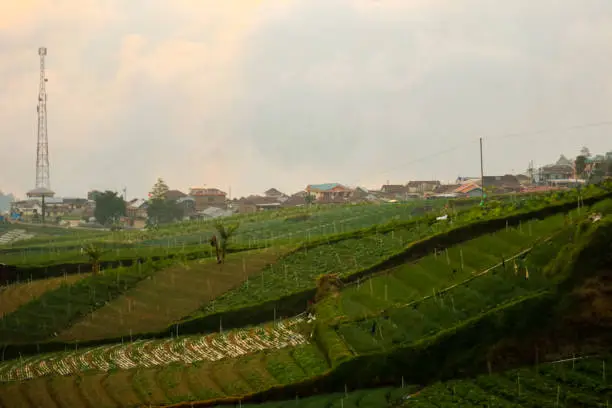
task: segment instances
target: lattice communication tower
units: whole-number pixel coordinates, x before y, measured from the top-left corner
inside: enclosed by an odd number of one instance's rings
[[[47,107],[46,109],[47,100],[46,85],[47,79],[45,75],[45,58],[47,54],[47,47],[41,47],[37,50],[40,57],[40,78],[37,111],[38,120],[37,133],[37,146],[36,169],[36,188],[41,188],[50,189],[49,159],[48,146],[47,123]]]

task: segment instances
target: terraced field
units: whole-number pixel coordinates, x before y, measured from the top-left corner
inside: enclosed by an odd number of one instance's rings
[[[15,407],[126,407],[153,404],[159,405],[173,402],[243,395],[267,389],[273,386],[291,383],[321,374],[328,369],[327,363],[316,347],[305,343],[304,337],[290,328],[301,322],[297,319],[258,329],[251,329],[197,338],[180,338],[172,341],[152,342],[139,342],[96,349],[89,351],[77,351],[51,356],[41,356],[0,364],[0,381],[22,378],[33,378],[29,381],[0,383],[0,406]]]
[[[612,396],[612,390],[606,378],[605,369],[612,361],[610,357],[600,358],[572,359],[551,363],[541,364],[537,367],[526,367],[490,375],[484,375],[473,378],[439,383],[423,388],[416,386],[398,386],[394,388],[380,388],[359,390],[346,393],[327,394],[288,401],[276,401],[259,404],[241,404],[246,408],[391,408],[409,407],[422,408],[455,407],[467,408],[476,407],[509,408],[531,407],[536,408],[581,407],[600,408],[609,406]]]
[[[78,274],[76,275],[67,275],[63,277],[51,278],[43,280],[39,280],[23,282],[0,287],[0,319],[3,316],[13,312],[28,302],[39,297],[43,294],[54,290],[58,288],[62,285],[70,285],[80,280],[89,276],[89,274]]]
[[[260,272],[267,265],[275,262],[286,250],[279,248],[269,249],[229,255],[224,265],[218,265],[215,260],[200,260],[171,266],[160,271],[141,281],[118,297],[80,319],[68,328],[59,333],[58,340],[66,341],[126,337],[134,334],[160,331],[227,291]]]
[[[490,332],[491,345],[514,331],[514,314],[544,305],[548,316],[555,314],[548,307],[560,294],[562,279],[575,276],[549,266],[558,253],[582,254],[582,243],[592,244],[593,237],[606,238],[611,221],[605,214],[599,221],[588,221],[584,206],[567,217],[559,215],[475,237],[480,232],[503,226],[501,217],[530,209],[495,204],[452,219],[453,223],[421,223],[389,232],[329,239],[329,243],[304,247],[289,255],[278,244],[291,242],[295,225],[313,222],[323,212],[264,220],[279,229],[258,231],[256,221],[244,229],[243,240],[264,239],[273,248],[230,254],[223,269],[206,258],[188,262],[181,258],[106,270],[103,274],[82,277],[68,286],[49,280],[50,290],[41,286],[28,303],[15,303],[0,321],[0,353],[11,360],[0,362],[0,407],[118,407],[155,406],[202,401],[235,401],[237,406],[290,407],[509,406],[605,406],[611,393],[605,378],[605,366],[574,361],[571,373],[554,371],[542,362],[535,376],[527,369],[426,386],[406,386],[403,375],[425,385],[440,379],[439,373],[477,373],[480,369],[479,346],[485,354],[489,343],[478,336]],[[317,275],[336,272],[344,278],[402,252],[408,243],[436,234],[435,238],[416,245],[433,252],[419,260],[380,271],[332,293],[314,306],[315,317],[277,318],[277,302],[264,302],[314,287]],[[240,400],[274,388],[291,399],[252,406]],[[291,394],[305,380],[316,380],[315,388],[337,390],[336,394],[307,397]],[[398,387],[348,391],[344,375],[366,375],[363,385],[394,384]],[[224,310],[245,314],[244,326],[229,331],[223,327],[233,314],[213,315]],[[135,340],[138,333],[166,330],[170,322],[177,331],[157,340]],[[94,339],[110,343],[96,348],[83,348],[80,342],[46,344],[51,339],[66,341]],[[187,326],[176,321],[200,307],[200,316],[213,316]],[[275,321],[254,327],[246,305]],[[318,232],[319,236],[346,231],[338,219]],[[145,239],[178,238],[180,230],[177,226]],[[215,325],[219,321],[218,333],[184,336]],[[448,234],[447,230],[461,226],[479,219],[479,225]],[[38,346],[45,350],[60,349],[64,352],[34,354]],[[181,232],[183,237],[205,231],[201,229]],[[468,367],[459,366],[473,356],[477,361]],[[400,218],[414,216],[408,205]],[[309,240],[308,228],[306,235],[292,242]],[[433,251],[434,243],[448,249]],[[475,344],[469,351],[461,348],[466,344]],[[592,247],[605,253],[605,245]],[[374,214],[371,207],[362,214]],[[602,382],[594,380],[598,372]],[[426,367],[429,360],[438,362]]]
[[[429,295],[434,295],[444,289],[484,272],[489,272],[494,269],[520,272],[523,280],[526,272],[522,258],[526,256],[526,250],[538,242],[551,236],[562,229],[565,224],[564,215],[557,215],[544,220],[535,220],[517,227],[482,236],[440,252],[436,252],[413,263],[407,264],[391,269],[379,275],[344,288],[333,309],[327,307],[326,316],[330,318],[339,317],[350,320],[380,311],[393,306],[405,305]]]
[[[276,263],[264,269],[258,277],[245,282],[237,288],[218,297],[215,302],[207,305],[203,309],[203,314],[251,305],[278,298],[300,290],[312,288],[317,277],[325,273],[338,273],[344,276],[361,269],[378,263],[387,257],[400,251],[410,242],[432,234],[436,230],[446,228],[442,226],[436,227],[421,226],[414,228],[401,229],[385,234],[375,234],[361,238],[348,239],[328,244],[323,244],[313,248],[306,248],[282,258]]]
[[[87,314],[111,301],[146,278],[152,276],[157,272],[165,267],[169,266],[169,262],[146,262],[136,264],[130,267],[125,267],[107,270],[99,274],[86,277],[77,281],[71,285],[62,285],[54,290],[46,292],[0,319],[0,342],[4,343],[45,341],[66,328],[78,318]]]
[[[422,212],[423,203],[414,203],[405,204],[343,206],[338,208],[302,210],[298,212],[292,211],[253,216],[241,216],[231,217],[223,222],[241,221],[241,225],[232,241],[239,247],[256,248],[277,243],[295,244],[325,235],[347,232],[387,222],[392,219],[407,220]],[[81,253],[80,249],[84,241],[98,242],[109,250],[105,255],[105,259],[123,259],[139,257],[143,258],[192,251],[206,245],[210,236],[216,233],[213,222],[189,222],[170,227],[163,227],[159,231],[141,232],[107,232],[103,235],[87,231],[83,232],[83,237],[73,240],[63,239],[59,242],[51,241],[31,247],[23,247],[7,252],[3,255],[3,262],[12,265],[45,265],[63,262],[87,262],[86,256]],[[443,206],[442,202],[432,204],[437,207]],[[72,230],[72,235],[78,234]]]

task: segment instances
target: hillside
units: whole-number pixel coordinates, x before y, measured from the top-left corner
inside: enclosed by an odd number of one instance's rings
[[[0,365],[0,407],[52,407],[219,406],[287,406],[358,407],[441,406],[482,406],[485,400],[492,406],[575,406],[576,395],[584,395],[584,406],[600,406],[610,389],[588,387],[598,381],[592,371],[608,357],[612,319],[612,202],[609,186],[591,187],[584,191],[491,202],[482,208],[453,209],[452,204],[430,213],[415,211],[416,206],[379,209],[358,208],[356,214],[380,214],[339,229],[341,219],[323,218],[333,226],[300,232],[298,220],[261,218],[261,229],[273,221],[301,239],[270,238],[264,245],[249,248],[244,239],[236,239],[225,266],[212,262],[208,248],[173,248],[174,256],[147,257],[115,267],[111,265],[98,275],[74,271],[55,274],[72,261],[70,249],[58,249],[62,255],[31,271],[32,277],[0,289],[0,340],[3,361]],[[597,356],[595,360],[573,361],[577,377],[569,386],[551,362],[574,357]],[[504,384],[517,374],[526,381],[521,395],[512,397]],[[140,257],[138,242],[126,243],[125,256]],[[450,215],[451,223],[435,220],[442,210]],[[256,226],[244,230],[244,238],[256,233]],[[314,209],[308,218],[320,217]],[[349,215],[350,208],[335,214]]]

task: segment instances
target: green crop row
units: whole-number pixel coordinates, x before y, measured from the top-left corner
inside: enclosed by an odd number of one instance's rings
[[[541,364],[537,367],[527,367],[490,375],[483,375],[467,379],[442,382],[420,389],[416,386],[386,387],[318,395],[286,401],[274,401],[257,404],[239,404],[246,408],[388,408],[413,407],[417,408],[460,407],[464,408],[477,407],[506,408],[515,407],[563,408],[576,406],[598,408],[606,407],[612,399],[612,388],[605,376],[605,367],[612,363],[610,357],[573,360]]]
[[[468,380],[455,380],[430,386],[414,395],[401,406],[422,408],[437,407],[480,407],[485,406],[493,408],[520,407],[556,408],[563,407],[589,407],[598,408],[608,406],[612,398],[612,388],[605,374],[605,369],[612,361],[609,357],[602,359],[596,358],[550,364],[542,364],[536,367],[517,369],[494,375],[484,375]]]
[[[39,297],[32,300],[13,312],[0,318],[0,338],[3,343],[32,342],[44,341],[51,338],[78,318],[88,314],[127,291],[143,279],[151,276],[157,271],[169,265],[168,261],[137,263],[131,266],[105,270],[98,274],[87,277],[71,285],[63,285],[58,289],[45,293]]]
[[[422,258],[414,263],[405,264],[387,271],[383,275],[379,275],[347,287],[342,290],[335,316],[325,316],[325,318],[342,317],[351,319],[376,312],[395,305],[406,304],[458,283],[475,275],[503,263],[509,271],[521,260],[512,257],[520,254],[539,241],[552,235],[565,227],[564,215],[556,215],[543,220],[535,220],[522,224],[515,228],[508,228],[493,234],[484,235]],[[524,276],[524,268],[520,268]]]
[[[386,233],[351,239],[321,245],[315,248],[307,248],[290,254],[262,272],[260,276],[245,282],[235,289],[226,293],[205,306],[202,313],[192,317],[199,317],[273,300],[305,290],[313,288],[315,280],[322,273],[337,273],[345,277],[374,266],[395,255],[403,252],[408,244],[436,234],[440,234],[474,222],[481,217],[486,217],[488,209],[475,208],[451,215],[451,221],[436,221],[434,217],[424,217],[419,224],[408,223],[405,227]],[[525,236],[517,238],[522,242],[529,241],[530,237],[536,237],[540,224],[528,223],[519,229]],[[533,199],[529,205],[525,204],[517,210],[515,202],[511,201],[496,209],[514,208],[514,212],[520,211],[524,212],[533,207],[539,209],[544,201]],[[560,216],[555,220],[562,225],[564,217]],[[490,217],[500,217],[495,211]],[[511,215],[510,210],[504,210],[506,214]]]
[[[213,361],[199,361],[188,364],[173,364],[148,367],[139,367],[128,370],[112,369],[106,372],[87,372],[76,375],[41,377],[20,383],[10,383],[0,384],[0,406],[35,408],[41,406],[40,401],[55,400],[58,407],[75,407],[94,406],[98,408],[150,406],[160,406],[185,401],[208,400],[221,400],[263,392],[272,388],[299,382],[322,375],[329,368],[320,352],[315,346],[307,345],[253,353],[236,358]]]
[[[485,312],[500,305],[550,287],[556,282],[544,273],[552,256],[573,238],[572,228],[568,228],[553,239],[538,245],[522,259],[518,262],[516,270],[510,261],[505,267],[496,268],[488,273],[467,281],[443,292],[434,291],[433,295],[401,307],[391,307],[391,302],[382,302],[370,294],[369,285],[363,285],[366,295],[360,297],[356,293],[354,303],[345,302],[344,311],[353,306],[351,316],[355,318],[364,315],[364,306],[367,312],[375,310],[379,313],[384,309],[383,313],[377,316],[339,325],[338,330],[349,345],[358,353],[367,353],[386,349],[399,344],[410,344]],[[390,285],[394,290],[393,295],[396,299],[400,298],[402,291],[398,281]],[[358,307],[354,307],[355,301],[360,301]]]
[[[240,404],[246,408],[376,408],[395,407],[406,396],[417,391],[417,387],[411,385],[410,387],[396,388],[389,387],[359,390],[346,393],[342,392],[337,393],[320,395],[303,398],[296,397],[296,399],[289,401],[276,401],[259,404]]]

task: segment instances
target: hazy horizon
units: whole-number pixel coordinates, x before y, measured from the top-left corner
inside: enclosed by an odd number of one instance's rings
[[[48,116],[51,188],[60,196],[85,196],[89,189],[127,190],[128,196],[144,198],[159,176],[173,189],[204,185],[232,191],[232,197],[247,196],[273,187],[290,194],[312,183],[336,182],[372,188],[417,179],[452,179],[479,174],[478,138],[483,136],[485,174],[523,173],[531,160],[540,165],[553,162],[562,154],[573,158],[584,144],[595,154],[612,150],[612,8],[612,3],[601,0],[493,3],[482,0],[453,1],[359,0],[261,0],[257,1],[153,0],[96,0],[43,2],[34,0],[0,4],[0,174],[0,190],[21,197],[35,185],[36,111],[38,84],[38,47],[47,46]],[[610,123],[573,129],[572,125]]]

